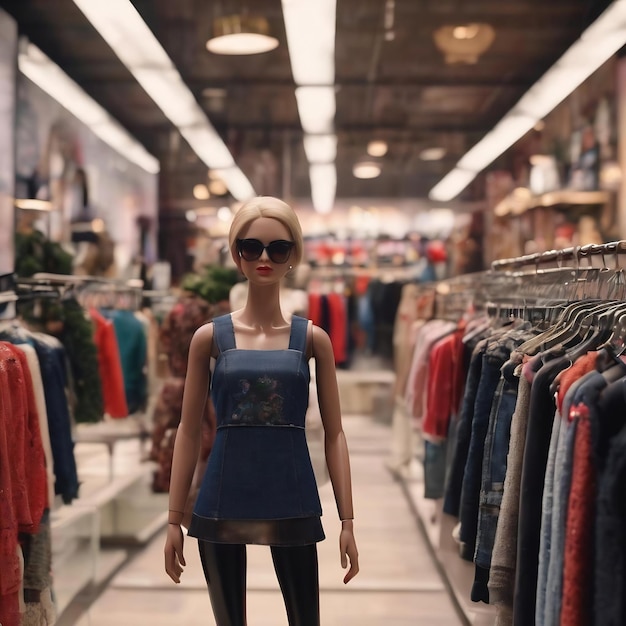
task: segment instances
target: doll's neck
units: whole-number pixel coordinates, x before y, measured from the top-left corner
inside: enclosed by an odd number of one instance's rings
[[[284,326],[286,322],[284,315],[280,306],[279,287],[277,285],[264,288],[256,288],[252,287],[249,289],[246,303],[240,314],[240,320],[248,326],[263,329],[280,328]]]

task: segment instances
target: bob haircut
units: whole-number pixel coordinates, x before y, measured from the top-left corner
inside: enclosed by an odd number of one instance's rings
[[[301,226],[295,211],[287,204],[278,198],[267,196],[260,196],[245,202],[236,213],[231,224],[229,235],[229,248],[234,259],[238,258],[237,246],[236,242],[255,220],[262,217],[275,219],[285,226],[290,233],[294,243],[293,254],[290,260],[294,267],[302,261],[304,244]]]

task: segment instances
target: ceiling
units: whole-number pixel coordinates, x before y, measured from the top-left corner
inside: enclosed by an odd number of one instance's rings
[[[610,2],[604,0],[395,0],[393,41],[384,39],[385,0],[337,0],[336,35],[336,69],[337,197],[426,198],[430,189],[515,103]],[[229,1],[187,0],[132,0],[134,4],[159,40],[258,193],[305,199],[310,195],[308,166],[303,147],[280,0]],[[21,32],[37,45],[161,160],[161,212],[182,211],[193,203],[192,186],[206,180],[207,170],[71,0],[0,0],[0,5],[16,18]],[[261,55],[242,57],[217,56],[206,51],[205,44],[216,16],[237,12],[245,7],[268,18],[272,34],[281,41],[278,49]],[[495,41],[475,65],[447,65],[433,41],[433,31],[444,24],[487,22],[495,28]],[[390,145],[379,178],[361,181],[352,175],[352,164],[364,155],[370,139],[383,139]],[[419,152],[429,147],[444,147],[446,158],[436,162],[421,161]]]

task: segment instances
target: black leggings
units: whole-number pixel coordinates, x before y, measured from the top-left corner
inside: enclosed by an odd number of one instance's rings
[[[241,544],[224,544],[212,543],[199,540],[199,552],[217,626],[246,626],[246,546]],[[304,546],[284,547],[271,546],[271,553],[277,577],[283,596],[290,626],[320,626],[319,607],[319,587],[317,550],[316,543]]]

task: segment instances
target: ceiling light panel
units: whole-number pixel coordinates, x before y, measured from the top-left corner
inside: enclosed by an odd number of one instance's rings
[[[302,127],[305,133],[314,134],[319,134],[332,133],[334,126],[334,120],[336,109],[335,91],[333,87],[316,87],[307,86],[296,88],[295,92],[300,119]]]
[[[321,213],[328,213],[332,208],[336,191],[336,169],[334,163],[336,156],[336,138],[334,134],[334,119],[336,110],[335,91],[335,56],[336,0],[282,0],[283,15],[293,77],[296,84],[296,99],[301,124],[305,134],[305,150],[310,166],[311,195],[314,208]],[[335,139],[308,139],[306,135],[326,135]],[[318,165],[323,159],[325,165]],[[328,158],[333,153],[332,159]]]
[[[178,72],[173,68],[160,70],[141,68],[133,69],[133,74],[142,87],[158,106],[170,121],[177,127],[199,126],[205,124],[206,116],[190,91],[183,81]]]
[[[74,0],[75,3],[169,120],[175,125],[197,155],[208,167],[238,169],[230,152],[176,69],[171,60],[133,5],[129,0],[109,0],[96,2],[92,0]],[[238,174],[231,174],[230,179],[236,182],[236,190],[231,189],[230,185],[224,180],[232,194],[240,200],[254,196],[254,190],[240,169]],[[245,198],[240,197],[243,192],[250,194]]]
[[[313,164],[309,167],[310,172],[312,202],[314,207],[317,212],[325,214],[331,212],[334,205],[336,190],[337,178],[335,164]]]
[[[460,160],[456,169],[451,172],[431,190],[429,197],[434,200],[449,201],[459,194],[474,177],[517,141],[560,103],[594,72],[626,44],[626,0],[615,0],[562,56],[524,95],[496,126]],[[463,180],[467,181],[464,186],[459,186]]]
[[[211,168],[219,169],[236,167],[233,157],[221,138],[212,126],[202,125],[197,126],[183,127],[179,128],[180,132],[200,159]]]
[[[129,0],[107,0],[95,2],[91,0],[74,0],[74,2],[127,67],[140,67],[156,69],[169,69],[174,67],[169,57],[143,19]]]
[[[30,80],[88,127],[103,141],[129,160],[151,173],[158,173],[160,169],[158,160],[146,151],[144,147],[125,130],[115,119],[39,49],[29,42],[21,51],[18,58],[19,70]]]
[[[331,163],[335,161],[337,149],[337,139],[336,135],[304,135],[304,148],[309,163]]]
[[[250,182],[239,167],[234,166],[229,168],[219,170],[219,174],[220,178],[228,188],[234,198],[242,202],[249,199],[255,195],[254,190]]]
[[[457,165],[459,168],[478,173],[488,166],[496,157],[502,153],[534,127],[536,123],[536,118],[526,115],[507,115],[478,143],[467,152],[459,161]]]
[[[444,177],[431,191],[429,195],[430,200],[446,202],[454,198],[458,195],[473,181],[478,173],[470,171],[455,168]]]
[[[282,0],[282,6],[293,77],[296,85],[332,85],[335,81],[335,41],[336,19],[336,0]]]

